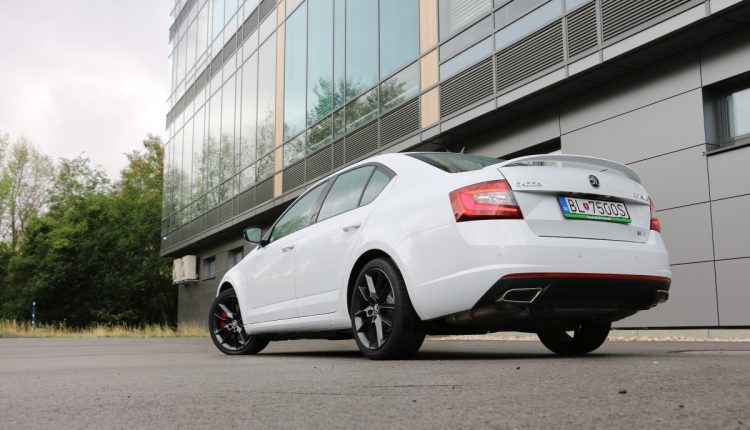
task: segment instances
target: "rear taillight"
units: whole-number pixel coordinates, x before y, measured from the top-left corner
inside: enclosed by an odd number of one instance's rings
[[[653,200],[649,198],[650,204],[650,229],[654,231],[660,232],[661,230],[660,221],[655,215],[655,210]]]
[[[449,195],[456,221],[462,221],[488,219],[522,219],[523,217],[507,181],[502,180],[479,183],[453,191]]]

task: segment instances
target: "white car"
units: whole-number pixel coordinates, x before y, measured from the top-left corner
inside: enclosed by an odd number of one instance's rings
[[[426,335],[467,334],[509,330],[536,333],[547,348],[559,354],[583,354],[597,349],[606,339],[611,323],[667,300],[671,278],[668,257],[649,195],[632,169],[612,161],[574,155],[537,155],[505,160],[455,153],[395,153],[372,157],[325,178],[298,197],[264,235],[259,227],[245,230],[245,239],[258,246],[222,278],[208,317],[211,336],[218,349],[227,354],[259,353],[271,340],[306,338],[354,338],[363,355],[375,359],[407,358],[418,351]]]

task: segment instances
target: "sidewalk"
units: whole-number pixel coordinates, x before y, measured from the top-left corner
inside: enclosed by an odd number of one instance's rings
[[[648,341],[711,342],[750,342],[750,329],[744,328],[741,329],[613,329],[610,333],[608,340],[618,342]],[[491,340],[538,341],[537,335],[518,332],[500,332],[483,335],[443,336],[430,338],[434,340]]]

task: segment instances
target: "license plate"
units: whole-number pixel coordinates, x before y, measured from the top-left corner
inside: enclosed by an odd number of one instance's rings
[[[628,212],[625,204],[621,202],[606,201],[562,196],[558,196],[558,200],[565,218],[593,220],[626,223],[630,223],[631,219]]]

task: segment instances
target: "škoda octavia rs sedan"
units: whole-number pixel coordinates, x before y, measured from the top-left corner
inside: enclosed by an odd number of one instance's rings
[[[399,153],[374,156],[325,178],[300,195],[264,234],[260,228],[245,229],[245,239],[257,246],[222,278],[209,314],[210,335],[218,349],[227,354],[252,354],[261,351],[270,341],[303,338],[354,339],[363,355],[373,359],[407,358],[418,351],[426,335],[471,334],[509,330],[536,333],[543,344],[553,352],[565,355],[589,353],[605,342],[611,323],[667,300],[671,276],[668,259],[651,199],[633,169],[611,161],[574,155],[540,155],[504,160],[454,153]]]

